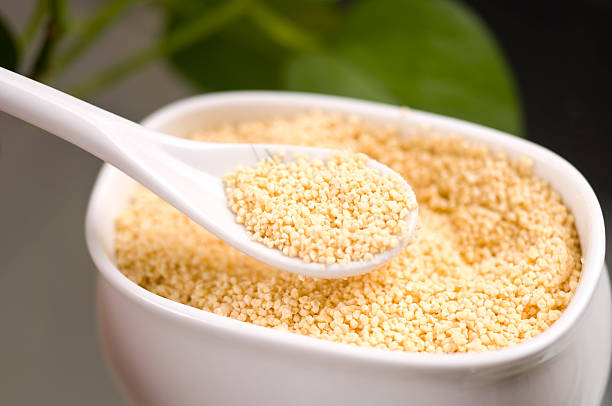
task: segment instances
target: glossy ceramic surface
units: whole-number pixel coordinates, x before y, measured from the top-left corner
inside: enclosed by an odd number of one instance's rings
[[[93,192],[87,217],[87,240],[92,257],[100,271],[98,287],[98,316],[103,345],[112,370],[124,393],[136,405],[232,405],[255,404],[278,405],[398,404],[433,405],[598,405],[607,379],[612,339],[610,289],[603,262],[605,237],[602,214],[596,198],[587,182],[569,163],[544,148],[497,131],[457,120],[385,105],[335,97],[276,92],[233,92],[196,97],[172,104],[149,117],[144,124],[156,130],[184,137],[193,130],[225,121],[285,115],[313,108],[360,115],[369,122],[392,124],[403,130],[415,125],[429,125],[454,132],[505,151],[511,156],[530,156],[536,161],[535,172],[559,191],[574,214],[583,249],[584,265],[581,280],[573,301],[560,319],[546,332],[523,344],[493,352],[443,355],[389,352],[333,343],[247,324],[189,307],[157,296],[130,282],[113,265],[113,219],[126,203],[136,184],[111,166],[104,166]]]

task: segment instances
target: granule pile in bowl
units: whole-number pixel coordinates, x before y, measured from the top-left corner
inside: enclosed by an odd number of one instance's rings
[[[581,252],[573,217],[558,195],[546,182],[531,175],[531,163],[526,159],[513,161],[482,146],[455,136],[436,134],[436,130],[414,127],[403,137],[393,128],[367,126],[358,119],[323,113],[307,113],[296,117],[231,124],[193,134],[195,139],[206,141],[294,144],[358,151],[391,167],[403,176],[412,187],[418,200],[420,225],[409,245],[392,261],[366,274],[341,280],[310,279],[274,269],[256,261],[225,244],[142,187],[116,221],[116,255],[118,268],[135,283],[163,297],[242,321],[333,341],[400,351],[459,352],[491,350],[519,343],[540,334],[558,319],[572,298],[581,273]]]
[[[418,206],[409,189],[398,175],[383,174],[367,165],[368,156],[345,150],[331,152],[328,160],[313,159],[306,155],[285,159],[284,153],[280,152],[260,162],[254,167],[242,167],[224,177],[229,208],[235,213],[237,223],[242,224],[254,240],[281,251],[287,256],[299,258],[307,263],[313,262],[329,264],[372,260],[374,255],[398,246],[403,234],[408,233],[408,225],[405,219]]]

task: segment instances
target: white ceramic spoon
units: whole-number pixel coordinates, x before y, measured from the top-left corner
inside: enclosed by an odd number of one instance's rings
[[[409,230],[400,240],[398,247],[376,255],[371,261],[358,261],[347,264],[326,265],[317,263],[306,263],[299,259],[286,256],[279,251],[252,240],[243,227],[235,222],[235,216],[228,208],[222,180],[223,176],[235,170],[239,165],[252,166],[282,147],[288,155],[302,153],[325,160],[330,150],[319,148],[256,144],[224,144],[197,142],[156,132],[52,88],[0,67],[0,109],[12,115],[41,128],[85,150],[116,167],[158,195],[215,235],[237,249],[258,260],[279,269],[311,277],[334,278],[362,274],[384,263],[397,254],[408,241],[415,229],[418,215],[416,210],[410,213],[407,219]],[[389,168],[373,160],[369,160],[368,165],[383,173],[390,173],[400,176]]]

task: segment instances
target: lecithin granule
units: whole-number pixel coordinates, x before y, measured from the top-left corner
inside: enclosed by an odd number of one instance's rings
[[[413,188],[419,202],[420,225],[411,242],[395,259],[367,274],[340,280],[309,279],[271,268],[229,247],[144,188],[137,190],[132,201],[116,221],[116,252],[118,268],[135,283],[166,298],[242,321],[328,340],[393,350],[439,352],[460,352],[490,350],[512,345],[538,335],[557,320],[570,301],[580,278],[581,254],[573,217],[556,192],[532,174],[529,159],[513,161],[482,146],[455,136],[440,134],[434,129],[415,126],[407,130],[409,136],[400,136],[395,128],[367,126],[358,119],[323,113],[307,113],[295,117],[231,124],[193,134],[195,139],[206,141],[296,144],[359,151],[385,164],[401,174]]]
[[[276,249],[291,257],[297,257],[307,263],[313,262],[329,264],[372,260],[373,256],[398,246],[403,235],[408,232],[407,216],[417,208],[416,201],[400,177],[392,174],[383,174],[367,165],[368,156],[346,151],[332,151],[326,162],[303,155],[287,160],[282,151],[258,163],[253,167],[241,167],[224,177],[228,206],[236,216],[236,221],[243,225],[254,240]]]

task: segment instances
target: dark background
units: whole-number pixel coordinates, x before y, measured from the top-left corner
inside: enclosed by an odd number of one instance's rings
[[[0,115],[0,275],[0,403],[10,405],[118,405],[122,403],[101,356],[96,334],[94,300],[95,269],[87,253],[83,232],[83,222],[88,197],[100,165],[99,160],[71,145],[4,114]],[[540,1],[466,0],[496,35],[517,78],[523,105],[527,137],[565,157],[581,171],[593,186],[602,206],[607,225],[608,249],[612,248],[612,187],[610,183],[612,123],[612,1],[548,2]],[[164,62],[156,62],[146,69],[96,96],[92,102],[134,120],[140,120],[147,114],[170,101],[193,94],[194,90],[175,76]],[[78,79],[97,69],[112,55],[119,57],[133,49],[147,45],[163,29],[163,20],[154,13],[140,9],[120,20],[69,72],[69,77]],[[0,0],[0,8],[15,27],[24,27],[35,1]],[[104,0],[81,0],[70,2],[76,13],[86,15]],[[602,405],[612,405],[611,385]]]
[[[463,2],[473,8],[483,19],[494,33],[501,45],[517,79],[524,110],[526,134],[529,139],[554,151],[568,160],[581,171],[594,188],[607,214],[611,213],[612,197],[611,166],[612,138],[612,1],[575,1],[571,2],[467,0]],[[612,226],[612,218],[608,215],[607,221],[608,231]],[[608,237],[608,249],[612,246]]]

